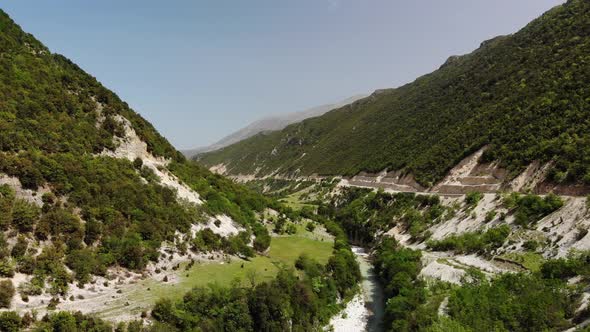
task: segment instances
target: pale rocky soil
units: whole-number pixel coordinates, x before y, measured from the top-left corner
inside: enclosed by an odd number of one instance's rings
[[[244,228],[238,225],[229,217],[225,215],[219,215],[214,217],[210,217],[207,224],[196,224],[192,225],[191,230],[193,237],[197,232],[207,228],[211,229],[215,233],[221,236],[225,237],[233,235],[237,235],[241,231],[245,230]],[[220,222],[219,226],[215,225],[216,221]]]
[[[123,117],[117,115],[115,119],[123,125],[125,132],[125,137],[121,138],[117,137],[115,142],[119,144],[116,151],[106,150],[101,153],[102,156],[108,156],[116,158],[127,159],[132,161],[138,158],[142,159],[144,165],[150,168],[160,179],[161,184],[176,190],[178,197],[185,199],[190,202],[197,204],[202,203],[198,193],[193,190],[181,181],[175,176],[166,170],[169,161],[163,158],[156,157],[147,151],[147,144],[141,140],[132,127],[130,122]]]
[[[141,310],[148,308],[151,304],[142,299],[135,301],[123,295],[135,289],[140,281],[152,280],[160,283],[164,276],[168,277],[168,283],[173,284],[179,281],[177,272],[171,269],[177,265],[193,260],[197,262],[217,262],[221,264],[228,258],[222,253],[199,254],[191,253],[182,256],[173,244],[165,244],[160,250],[162,258],[156,263],[150,263],[143,272],[137,273],[121,268],[109,268],[106,278],[95,276],[91,284],[79,287],[74,283],[70,284],[68,294],[60,299],[57,309],[62,310],[80,311],[84,313],[97,313],[101,316],[114,321],[137,319]],[[147,151],[147,144],[140,139],[127,119],[118,115],[115,119],[123,125],[126,137],[115,139],[118,146],[115,151],[104,150],[100,156],[126,159],[132,161],[138,158],[158,176],[161,184],[176,190],[179,199],[190,204],[203,204],[198,194],[166,169],[169,161],[163,158],[157,158]],[[225,237],[239,233],[243,228],[226,215],[220,215],[210,218],[206,224],[194,224],[191,229],[191,234],[208,227],[215,233]],[[37,296],[29,296],[28,302],[23,302],[21,297],[17,292],[10,309],[22,313],[33,310],[41,316],[47,312],[47,305],[53,296],[47,293]],[[35,191],[22,188],[20,180],[0,173],[0,184],[7,184],[15,190],[17,197],[42,206],[42,194],[52,191],[47,187],[43,187]],[[31,280],[32,276],[17,273],[11,280],[16,288]],[[37,249],[39,254],[44,246],[49,245],[48,241],[41,243],[30,241],[29,246]],[[97,104],[99,119],[98,126],[103,119],[101,115],[101,105]],[[7,237],[11,247],[16,241],[16,237]],[[216,219],[220,222],[219,226],[215,225]],[[74,300],[69,300],[72,295]]]
[[[368,314],[362,294],[358,294],[350,301],[349,301],[345,309],[331,319],[329,324],[335,332],[350,332],[365,331],[368,318]]]
[[[23,199],[31,203],[33,203],[39,206],[43,206],[42,198],[43,194],[51,192],[50,188],[46,187],[42,187],[35,191],[28,189],[23,188],[19,179],[15,177],[11,177],[5,174],[0,173],[0,185],[6,184],[15,190],[16,196],[18,198]]]

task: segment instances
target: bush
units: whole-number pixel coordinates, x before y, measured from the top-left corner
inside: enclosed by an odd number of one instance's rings
[[[13,277],[15,272],[15,268],[14,265],[10,259],[6,258],[0,260],[0,277]]]
[[[134,159],[133,164],[134,168],[138,170],[141,170],[143,165],[143,160],[139,157],[138,157]]]
[[[265,251],[269,248],[271,241],[271,237],[269,233],[267,228],[261,224],[257,223],[253,228],[253,230],[255,235],[255,239],[253,245],[254,249],[259,252],[263,252]]]
[[[287,234],[292,235],[297,233],[297,229],[294,223],[289,223],[286,228],[285,231]]]
[[[494,210],[487,212],[485,218],[485,222],[487,223],[491,221],[495,218],[497,214],[496,211],[492,211]]]
[[[15,294],[15,289],[11,280],[2,280],[4,281],[0,281],[0,308],[9,308],[11,304],[13,298]]]
[[[21,232],[31,232],[33,228],[39,217],[40,211],[36,205],[21,199],[15,200],[12,215],[12,223],[15,228]]]
[[[16,244],[14,246],[11,251],[11,256],[15,258],[20,258],[24,256],[28,247],[28,243],[24,236],[20,235],[17,240]]]
[[[539,244],[537,241],[533,240],[528,240],[524,242],[522,246],[523,248],[529,251],[536,251],[537,247],[538,249]]]
[[[9,252],[8,243],[3,232],[0,231],[0,259],[3,259],[7,257]]]
[[[577,259],[572,258],[568,259],[560,258],[562,259],[558,259],[550,260],[542,264],[541,269],[541,273],[545,279],[568,279],[576,276],[580,270],[583,263]]]
[[[472,208],[476,207],[483,197],[483,194],[479,192],[471,192],[467,193],[465,198],[465,202],[468,207]]]
[[[7,332],[16,332],[21,331],[22,325],[23,327],[22,321],[20,317],[16,312],[10,311],[6,311],[4,312],[0,312],[0,331]]]

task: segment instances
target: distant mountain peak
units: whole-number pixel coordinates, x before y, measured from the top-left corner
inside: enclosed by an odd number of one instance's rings
[[[320,116],[330,111],[352,103],[368,96],[364,94],[358,94],[338,102],[331,104],[326,104],[314,107],[306,110],[270,116],[259,119],[240,129],[224,137],[215,143],[205,147],[181,151],[189,158],[198,154],[217,150],[251,137],[259,133],[263,132],[281,130],[291,124],[299,122],[312,117]]]

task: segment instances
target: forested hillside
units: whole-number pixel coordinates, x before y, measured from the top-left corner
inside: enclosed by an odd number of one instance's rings
[[[113,93],[65,57],[52,53],[31,35],[24,32],[4,12],[0,13],[0,331],[114,331],[113,321],[119,321],[116,331],[146,331],[149,324],[152,331],[173,331],[177,329],[232,330],[239,325],[244,330],[265,330],[291,326],[304,330],[319,330],[337,312],[356,291],[360,271],[343,232],[337,225],[326,221],[322,225],[265,196],[213,173],[182,155],[146,121]],[[193,307],[191,299],[210,298],[211,306]],[[212,282],[218,286],[210,291],[201,288]],[[279,243],[271,247],[271,234]]]
[[[140,268],[144,259],[155,258],[148,248],[157,249],[161,241],[171,238],[175,231],[187,231],[192,223],[203,221],[202,214],[230,214],[238,224],[248,225],[255,222],[253,214],[268,205],[269,201],[199,167],[189,163],[151,125],[132,110],[112,92],[63,56],[52,53],[31,35],[24,32],[2,11],[0,17],[1,118],[0,125],[0,172],[18,178],[23,188],[34,190],[43,188],[42,209],[15,196],[6,185],[1,196],[3,212],[2,230],[15,228],[22,233],[33,232],[41,241],[51,235],[64,237],[69,249],[79,249],[83,241],[90,245],[99,240],[104,240],[103,250],[123,250],[124,259],[140,259],[137,263],[118,262],[133,268]],[[168,172],[173,179],[183,178],[189,189],[199,193],[205,200],[204,206],[177,201],[174,189],[162,184],[154,172]],[[148,167],[139,155],[134,161],[118,157],[113,151],[130,140],[127,130],[133,132],[146,147],[145,157],[163,161],[156,167]],[[72,222],[70,226],[56,225],[66,213]],[[142,258],[125,255],[125,251],[135,248]],[[115,255],[105,260],[111,262],[119,260]],[[75,233],[75,239],[68,239],[68,233]],[[87,227],[79,225],[81,217]]]
[[[261,134],[220,150],[203,155],[198,160],[208,166],[223,164],[227,173],[267,175],[274,172],[283,175],[309,175],[315,173],[322,175],[354,175],[361,171],[377,172],[386,169],[411,173],[421,185],[429,187],[436,183],[459,161],[484,146],[489,146],[481,161],[496,161],[514,177],[533,161],[552,162],[548,180],[558,183],[590,183],[590,92],[587,83],[590,79],[590,2],[582,0],[572,0],[549,11],[513,35],[498,37],[484,42],[472,54],[451,57],[436,71],[399,88],[377,91],[367,98],[324,115],[292,125],[279,132]]]
[[[190,259],[189,251],[194,254],[212,251],[248,257],[267,250],[270,244],[270,234],[261,223],[260,215],[266,208],[277,207],[276,203],[188,161],[146,121],[113,93],[65,57],[52,53],[31,35],[24,32],[5,13],[0,11],[0,276],[2,280],[3,301],[0,307],[10,307],[15,293],[19,293],[18,308],[56,309],[61,297],[70,296],[72,288],[83,290],[86,284],[95,282],[95,276],[111,278],[113,268],[144,274],[148,265],[156,265],[165,255],[162,245]]]

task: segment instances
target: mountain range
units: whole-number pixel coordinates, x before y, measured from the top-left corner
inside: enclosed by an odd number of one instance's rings
[[[181,151],[188,157],[192,157],[198,154],[217,150],[233,144],[251,137],[259,133],[280,130],[293,123],[296,123],[309,118],[320,116],[333,109],[342,107],[367,96],[365,95],[355,95],[339,102],[332,104],[327,104],[318,106],[305,110],[286,114],[267,117],[260,119],[237,131],[224,137],[215,143],[205,147]]]
[[[485,147],[480,162],[493,163],[507,173],[506,179],[511,180],[535,162],[547,166],[547,182],[590,184],[590,135],[589,110],[590,92],[587,88],[590,72],[588,57],[590,50],[590,6],[587,1],[571,1],[549,11],[512,35],[500,36],[484,42],[470,54],[451,57],[437,70],[401,87],[376,91],[368,97],[320,116],[290,125],[280,131],[260,134],[221,149],[200,155],[198,161],[230,175],[298,177],[314,175],[327,176],[354,176],[362,173],[396,172],[412,178],[422,187],[431,188],[443,179],[452,168],[468,156]]]

